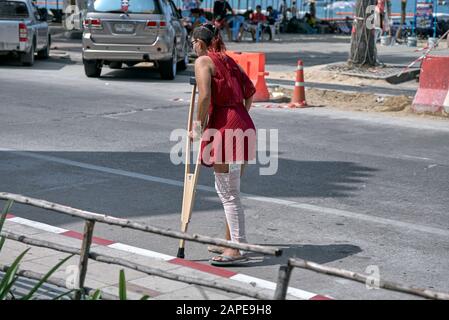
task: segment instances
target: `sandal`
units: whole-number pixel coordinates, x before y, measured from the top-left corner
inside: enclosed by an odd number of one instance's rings
[[[245,256],[234,256],[222,255],[218,255],[210,260],[211,265],[216,266],[221,266],[238,265],[239,263],[248,261],[248,258]],[[220,258],[220,260],[215,260],[216,258]]]
[[[223,253],[225,249],[224,247],[213,245],[209,245],[207,248],[209,252],[221,254],[223,254]]]

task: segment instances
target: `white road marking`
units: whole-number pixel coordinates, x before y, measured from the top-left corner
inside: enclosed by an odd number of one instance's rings
[[[377,223],[390,227],[392,226],[420,232],[424,232],[445,237],[449,237],[449,230],[442,229],[413,223],[404,222],[396,220],[378,217],[372,215],[357,213],[345,210],[324,207],[287,200],[241,193],[242,197],[255,201],[288,206],[289,207],[310,211],[322,214],[328,214]],[[6,149],[0,149],[2,151],[8,151],[15,154],[23,156],[72,166],[132,178],[175,186],[179,187],[183,187],[183,182],[171,179],[162,178],[123,170],[94,165],[76,161],[69,160],[57,157],[42,155],[31,152],[17,151]],[[214,188],[198,184],[197,189],[209,192],[216,192]]]
[[[261,279],[260,279],[242,274],[238,274],[229,278],[229,279],[238,281],[250,284],[256,288],[274,290],[276,289],[276,283]],[[290,287],[289,286],[287,293],[293,296],[303,299],[308,300],[317,295],[306,291]]]
[[[429,161],[436,161],[430,158],[416,156],[408,155],[401,155],[402,157],[412,159],[424,160]]]
[[[107,246],[111,248],[136,254],[152,258],[159,260],[168,261],[174,259],[175,257],[167,255],[153,251],[136,247],[120,243],[115,243]]]
[[[63,233],[69,231],[69,230],[52,226],[47,224],[42,223],[33,221],[32,220],[24,219],[19,217],[15,217],[7,220],[9,221],[32,227],[38,229],[53,233],[57,233],[58,234]]]

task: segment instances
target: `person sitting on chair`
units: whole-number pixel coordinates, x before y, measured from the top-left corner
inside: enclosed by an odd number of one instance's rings
[[[250,22],[250,31],[252,35],[253,40],[256,41],[256,36],[257,28],[259,28],[261,23],[265,23],[267,21],[267,17],[260,11],[262,10],[260,5],[257,5],[256,8],[256,12],[252,14]],[[262,28],[258,31],[260,32]]]
[[[267,19],[270,25],[274,25],[278,19],[279,17],[279,12],[271,7],[273,6],[268,6],[267,9],[268,16]]]

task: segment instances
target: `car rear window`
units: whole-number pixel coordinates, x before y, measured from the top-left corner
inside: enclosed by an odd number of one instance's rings
[[[157,0],[94,0],[93,5],[93,11],[98,12],[123,12],[125,11],[124,7],[127,7],[127,12],[130,13],[153,14],[160,14],[159,4],[158,4]]]
[[[27,7],[25,3],[24,2],[12,1],[0,1],[0,19],[13,19],[28,18],[29,15]]]

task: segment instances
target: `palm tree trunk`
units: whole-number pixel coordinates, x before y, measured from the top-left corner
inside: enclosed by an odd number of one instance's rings
[[[376,0],[357,0],[356,5],[356,17],[353,23],[353,30],[351,38],[351,45],[350,56],[348,62],[350,66],[375,66],[377,59],[377,53],[375,41],[375,28],[370,28],[367,24],[367,20],[369,17],[370,12],[367,13],[368,6],[373,6],[376,4]]]

